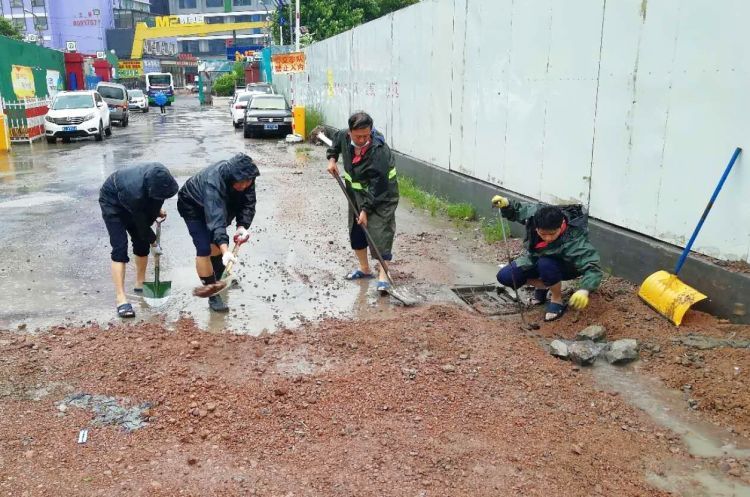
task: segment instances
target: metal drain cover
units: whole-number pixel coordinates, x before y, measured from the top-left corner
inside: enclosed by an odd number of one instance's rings
[[[512,290],[493,284],[470,286],[460,286],[452,288],[453,293],[468,305],[481,314],[489,316],[519,314],[519,308]],[[519,289],[519,296],[522,302],[528,301],[527,291],[523,289]]]

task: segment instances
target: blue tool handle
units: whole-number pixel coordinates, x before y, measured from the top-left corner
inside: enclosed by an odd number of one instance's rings
[[[708,215],[734,164],[742,150],[741,148],[737,147],[732,156],[723,174],[696,227],[688,243],[682,253],[675,268],[674,274],[677,275],[682,268],[701,229]]]

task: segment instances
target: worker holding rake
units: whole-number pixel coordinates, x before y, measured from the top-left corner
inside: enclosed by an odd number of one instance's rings
[[[99,202],[112,247],[111,256],[111,270],[116,295],[117,315],[123,318],[134,318],[135,313],[125,294],[124,287],[125,269],[128,262],[128,233],[130,236],[136,263],[136,280],[134,292],[142,293],[150,246],[157,250],[161,250],[155,246],[156,236],[150,226],[159,218],[166,218],[166,213],[162,208],[165,200],[174,196],[178,190],[177,182],[166,167],[159,163],[145,163],[120,169],[107,178],[100,190]]]
[[[357,112],[348,119],[348,130],[341,130],[332,137],[332,145],[327,149],[328,172],[336,178],[339,174],[338,161],[343,155],[344,177],[347,193],[358,211],[354,212],[350,206],[348,214],[348,227],[350,242],[360,266],[344,276],[348,280],[369,279],[375,277],[370,267],[367,251],[368,241],[362,226],[368,231],[372,242],[384,262],[379,269],[377,289],[383,295],[391,291],[389,279],[386,273],[387,267],[381,267],[392,260],[392,249],[396,227],[395,215],[399,200],[399,192],[393,156],[382,134],[373,129],[373,118],[364,112]]]
[[[237,227],[234,237],[235,244],[244,243],[249,237],[247,230],[253,222],[256,206],[256,196],[255,181],[260,174],[258,168],[251,158],[245,154],[240,153],[227,160],[220,161],[206,168],[191,178],[179,189],[177,207],[186,224],[196,250],[196,268],[198,276],[205,287],[215,286],[221,278],[227,264],[236,262],[236,256],[228,249],[229,241],[227,228],[235,218]],[[225,312],[229,310],[218,293],[209,294],[209,308],[216,312]]]
[[[580,278],[580,288],[570,297],[569,306],[579,310],[588,306],[590,294],[600,286],[603,274],[600,268],[600,256],[588,239],[587,216],[581,205],[557,206],[511,201],[497,194],[492,199],[493,206],[499,208],[503,218],[526,225],[525,253],[498,272],[497,279],[504,286],[518,288],[528,283],[536,288],[531,304],[546,305],[545,321],[552,321],[561,317],[565,311],[562,295],[562,281]],[[551,297],[547,301],[548,291]]]

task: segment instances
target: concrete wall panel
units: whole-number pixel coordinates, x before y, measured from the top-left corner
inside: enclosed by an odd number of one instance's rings
[[[744,88],[750,74],[750,55],[744,48],[743,21],[750,12],[750,4],[741,0],[718,0],[709,4],[700,0],[541,0],[425,0],[413,6],[307,48],[308,71],[297,78],[298,99],[323,110],[328,124],[343,128],[350,111],[360,108],[370,111],[394,149],[410,157],[499,186],[524,196],[551,202],[582,202],[588,204],[593,217],[673,244],[683,245],[735,146],[741,146],[749,133],[750,98]],[[698,251],[725,259],[750,260],[750,178],[743,158],[738,163],[695,246]],[[277,86],[288,93],[290,84],[282,77]]]

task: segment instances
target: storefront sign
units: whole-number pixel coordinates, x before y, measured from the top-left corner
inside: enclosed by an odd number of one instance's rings
[[[158,73],[162,72],[161,61],[157,59],[145,59],[141,62],[143,62],[143,71],[145,74],[152,73]]]
[[[118,78],[138,78],[144,74],[142,63],[142,61],[138,60],[118,60]]]
[[[272,55],[273,74],[287,74],[304,72],[305,68],[305,56],[304,52],[294,52],[290,53]]]
[[[145,40],[144,42],[143,53],[148,55],[157,56],[175,56],[178,52],[177,41],[165,40]]]
[[[31,98],[35,96],[35,87],[33,71],[31,67],[12,65],[11,74],[12,86],[15,94],[18,99]]]
[[[155,27],[168,27],[178,25],[205,24],[205,16],[201,14],[191,14],[189,15],[181,15],[161,16],[155,18]]]
[[[260,45],[253,45],[250,46],[227,47],[227,60],[242,61],[248,59],[253,59],[257,53],[259,53],[264,47]]]

